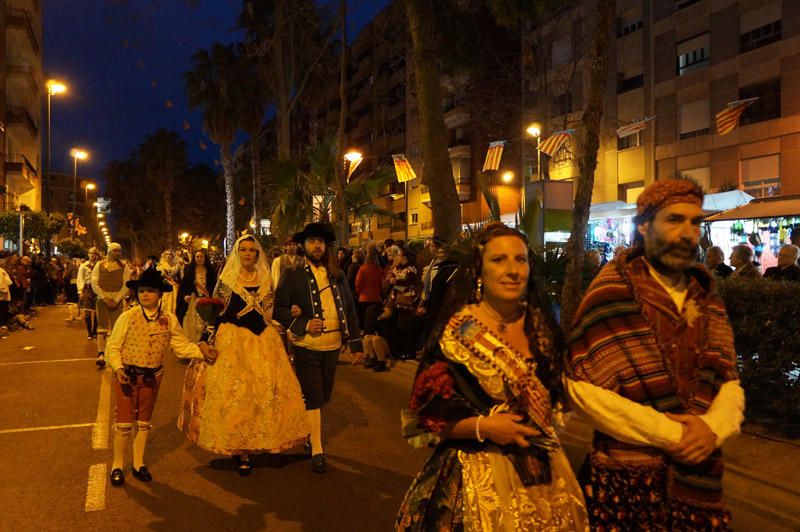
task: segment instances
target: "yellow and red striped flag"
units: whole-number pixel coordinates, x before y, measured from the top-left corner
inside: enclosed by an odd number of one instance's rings
[[[411,180],[416,179],[416,174],[404,154],[394,154],[392,156],[397,176],[398,182],[403,183]]]
[[[539,151],[552,157],[574,133],[575,129],[566,129],[568,130],[559,131],[552,134],[545,139],[541,141],[538,147]]]
[[[739,120],[743,112],[753,103],[759,98],[757,97],[729,102],[725,108],[716,114],[716,126],[718,135],[724,135],[733,131],[738,125]]]
[[[489,144],[483,168],[483,172],[486,172],[487,170],[494,171],[498,170],[506,140],[501,141],[496,141]]]
[[[647,123],[655,118],[655,115],[651,115],[635,120],[628,124],[623,126],[619,127],[616,132],[619,138],[623,138],[637,133],[647,128]]]

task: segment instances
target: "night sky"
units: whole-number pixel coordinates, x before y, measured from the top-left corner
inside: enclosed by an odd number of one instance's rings
[[[110,160],[126,158],[148,135],[163,127],[179,132],[187,143],[190,161],[213,163],[218,157],[218,148],[203,134],[200,111],[189,112],[181,74],[191,67],[190,55],[198,48],[209,48],[214,41],[233,42],[242,36],[235,28],[235,21],[243,0],[52,0],[43,3],[44,23],[44,76],[64,81],[69,87],[68,94],[52,97],[53,144],[52,149],[53,171],[71,172],[70,147],[79,146],[92,153],[89,161],[80,163],[80,174],[96,179]],[[349,4],[350,16],[348,23],[351,39],[388,1],[351,0]],[[202,150],[201,141],[207,145],[208,150]]]

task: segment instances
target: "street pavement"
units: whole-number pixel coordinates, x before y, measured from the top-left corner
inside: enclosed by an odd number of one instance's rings
[[[429,453],[425,450],[413,451],[399,435],[399,411],[406,404],[416,364],[401,361],[390,372],[378,374],[350,364],[347,354],[340,361],[333,400],[323,411],[326,452],[329,457],[329,473],[314,475],[299,448],[277,455],[255,456],[252,476],[240,478],[231,459],[214,455],[189,444],[175,427],[184,371],[183,363],[174,358],[168,359],[145,460],[155,480],[142,484],[127,471],[125,487],[110,487],[112,397],[110,393],[111,372],[96,370],[94,342],[87,341],[82,322],[64,323],[64,306],[43,308],[33,322],[35,331],[15,331],[0,342],[0,531],[57,530],[104,530],[389,531],[404,493]],[[726,498],[734,516],[734,529],[741,531],[800,531],[800,480],[797,476],[800,448],[795,442],[778,442],[743,433],[726,444],[728,467],[725,479]],[[573,466],[578,468],[587,449],[591,428],[573,420],[562,433],[562,442]]]

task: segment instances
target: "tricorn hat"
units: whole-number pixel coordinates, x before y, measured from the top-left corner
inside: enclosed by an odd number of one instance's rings
[[[317,222],[307,224],[303,231],[295,234],[291,239],[295,242],[302,245],[307,238],[317,237],[322,238],[328,243],[335,242],[335,235],[332,229],[329,225]]]
[[[126,283],[127,287],[134,290],[141,287],[153,288],[163,293],[166,292],[172,292],[173,288],[171,284],[167,282],[156,268],[155,266],[151,266],[144,271],[138,280],[131,280]]]

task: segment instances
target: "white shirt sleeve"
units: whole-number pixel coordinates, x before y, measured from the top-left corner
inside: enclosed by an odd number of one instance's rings
[[[100,288],[99,283],[101,262],[97,263],[92,271],[91,278],[91,283],[92,289],[98,297],[103,298],[110,297]]]
[[[85,285],[85,281],[84,277],[86,274],[86,268],[85,264],[81,264],[78,269],[77,280],[77,284],[78,294],[81,295],[83,291]]]
[[[117,320],[107,341],[105,349],[105,359],[107,363],[113,371],[123,367],[123,364],[121,352],[129,327],[130,310],[123,312]]]
[[[281,271],[280,270],[280,257],[278,257],[273,260],[271,267],[271,275],[273,283],[273,290],[277,290],[277,287]]]
[[[205,359],[197,344],[191,342],[185,335],[176,316],[172,313],[168,313],[170,324],[170,345],[175,354],[178,358],[197,359]]]
[[[738,379],[724,383],[706,413],[699,416],[710,428],[717,437],[716,446],[720,448],[727,438],[740,432],[741,425],[744,420],[745,394]]]
[[[612,391],[594,385],[588,382],[565,379],[569,405],[586,421],[598,430],[616,439],[630,444],[651,446],[662,448],[679,443],[684,430],[681,424],[671,420],[665,415],[652,408],[627,399]]]

